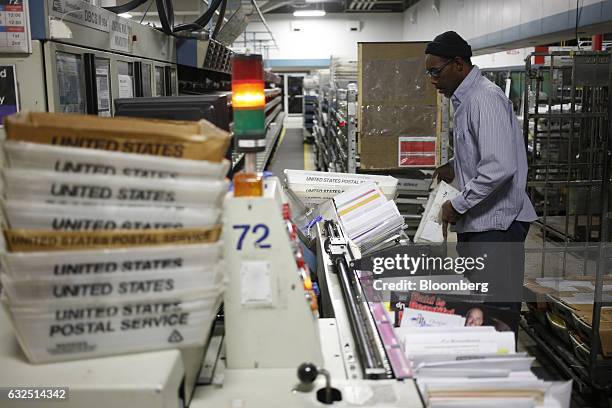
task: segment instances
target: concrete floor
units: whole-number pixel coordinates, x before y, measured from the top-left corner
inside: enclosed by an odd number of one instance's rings
[[[544,256],[541,250],[544,246],[542,230],[536,224],[532,224],[525,244],[526,248],[526,253],[525,276],[530,278],[549,277],[594,276],[598,265],[594,259],[594,252],[584,250],[585,243],[573,243],[568,246],[574,251],[566,252],[548,253]],[[561,249],[565,247],[562,243],[554,242],[547,240],[545,244],[547,248],[554,248]],[[592,245],[597,245],[596,241],[589,244]]]
[[[304,143],[303,116],[287,116],[284,121],[285,130],[281,140],[280,139],[275,153],[271,160],[268,169],[273,172],[279,177],[282,178],[285,169],[305,170],[314,170],[312,150],[312,146]]]

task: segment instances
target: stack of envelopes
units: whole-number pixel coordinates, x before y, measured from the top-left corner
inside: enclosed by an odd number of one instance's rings
[[[94,116],[30,113],[9,117],[6,121],[7,139],[4,143],[3,196],[4,233],[6,252],[2,260],[3,304],[15,328],[19,342],[31,363],[47,362],[204,344],[211,323],[215,316],[224,286],[224,271],[221,265],[222,248],[219,242],[222,202],[229,186],[225,177],[230,163],[223,158],[230,140],[230,135],[206,122],[181,122],[99,118]]]
[[[334,202],[338,216],[343,226],[344,231],[353,242],[363,250],[384,240],[391,236],[400,232],[404,225],[404,219],[400,214],[394,201],[388,200],[375,183],[368,182],[362,184],[334,197]]]

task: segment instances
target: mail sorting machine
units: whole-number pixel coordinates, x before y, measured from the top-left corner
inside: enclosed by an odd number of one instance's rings
[[[393,379],[404,380],[411,376],[410,367],[395,335],[392,322],[387,314],[384,304],[368,285],[361,285],[367,277],[361,277],[358,271],[353,267],[354,249],[344,235],[340,224],[332,219],[316,225],[318,249],[318,263],[319,280],[322,292],[321,307],[324,316],[335,316],[338,323],[338,333],[342,344],[345,368],[350,378],[381,379]]]
[[[305,301],[300,278],[295,272],[295,261],[280,207],[287,202],[277,178],[267,178],[263,197],[233,197],[226,200],[224,220],[225,261],[229,276],[224,302],[224,338],[213,337],[205,358],[203,372],[207,372],[207,383],[197,387],[190,406],[196,408],[225,406],[246,407],[288,407],[347,406],[424,407],[423,401],[415,383],[410,377],[410,369],[394,336],[392,324],[388,321],[382,304],[366,304],[358,282],[349,267],[352,252],[338,225],[320,223],[315,226],[320,239],[329,236],[325,261],[328,266],[336,265],[339,274],[332,276],[331,268],[326,271],[329,290],[332,294],[335,315],[331,318],[319,318]]]

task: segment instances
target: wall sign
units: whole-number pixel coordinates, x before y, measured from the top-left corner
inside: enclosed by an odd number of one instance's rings
[[[29,17],[27,0],[0,0],[0,53],[31,53],[31,46],[29,26]]]
[[[398,138],[398,167],[432,167],[436,165],[436,138],[427,136],[421,137],[403,136]]]
[[[111,22],[110,39],[110,49],[113,50],[129,53],[131,52],[131,40],[130,42],[131,33],[130,26],[125,22],[120,21],[120,19],[116,19]]]
[[[132,76],[119,74],[118,76],[119,98],[134,98],[133,91],[133,87]]]
[[[0,125],[1,127],[5,117],[15,113],[19,112],[19,106],[17,85],[15,69],[14,65],[2,65],[0,68]]]

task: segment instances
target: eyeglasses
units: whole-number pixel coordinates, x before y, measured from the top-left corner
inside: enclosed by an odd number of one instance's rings
[[[439,78],[444,68],[452,62],[455,60],[451,59],[447,61],[441,66],[436,68],[431,68],[427,70],[426,69],[426,74],[433,78]]]

